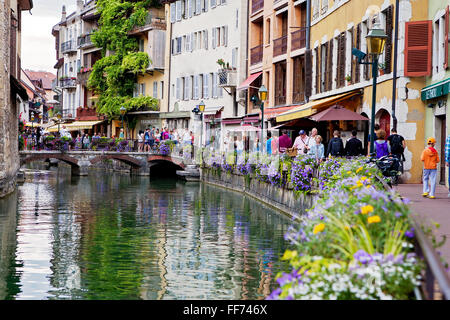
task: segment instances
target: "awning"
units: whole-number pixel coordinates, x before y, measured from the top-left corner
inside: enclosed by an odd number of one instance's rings
[[[29,98],[26,90],[24,87],[14,76],[10,75],[11,92],[12,92],[19,95],[22,100],[27,101],[28,101]]]
[[[161,112],[160,114],[160,118],[163,119],[169,119],[186,118],[190,118],[191,116],[191,112],[189,111],[177,111],[179,112],[173,111],[175,112]]]
[[[75,131],[87,129],[92,129],[93,126],[101,123],[105,121],[103,120],[99,120],[101,121],[76,121],[71,123],[63,124],[65,123],[60,124],[60,128],[62,128],[62,126],[65,126],[68,131]],[[48,128],[47,127],[47,131],[52,132],[57,132],[58,130],[58,126],[57,124],[53,126]]]
[[[276,122],[283,122],[306,117],[310,116],[316,113],[317,109],[329,106],[334,104],[340,101],[345,100],[353,96],[360,94],[360,90],[357,90],[349,92],[343,94],[329,97],[322,99],[311,101],[305,104],[293,109],[283,113],[276,117]]]
[[[270,119],[274,118],[279,115],[286,112],[291,110],[296,107],[298,107],[298,105],[293,105],[289,106],[276,108],[270,108],[264,109],[264,118],[266,119]],[[259,113],[261,114],[261,110]]]
[[[428,86],[423,88],[421,91],[421,97],[422,101],[424,101],[442,96],[447,94],[450,93],[450,78],[444,80]]]
[[[222,110],[223,110],[224,107],[223,106],[219,106],[217,107],[211,107],[205,108],[204,112],[202,113],[205,115],[215,115]]]
[[[27,127],[41,127],[41,124],[37,123],[31,123],[31,122],[24,125]]]
[[[311,117],[312,120],[317,121],[336,121],[334,120],[341,121],[339,120],[348,121],[357,120],[361,121],[365,121],[369,120],[368,118],[363,116],[344,107],[339,105],[334,105],[327,109],[316,114]]]
[[[262,72],[258,72],[258,73],[253,74],[248,77],[237,89],[237,91],[244,90],[248,89],[253,82],[262,74]]]

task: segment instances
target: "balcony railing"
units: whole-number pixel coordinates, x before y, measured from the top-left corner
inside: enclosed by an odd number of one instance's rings
[[[293,95],[293,103],[301,103],[305,101],[305,92],[303,91],[299,91],[295,92],[294,90]]]
[[[72,40],[70,40],[63,43],[62,42],[61,48],[61,52],[64,53],[72,52],[76,52],[77,50]]]
[[[284,54],[286,54],[287,50],[287,35],[283,36],[274,40],[273,39],[274,44],[273,51],[273,56],[275,57]]]
[[[264,0],[252,0],[252,13],[255,13],[264,7]]]
[[[76,88],[77,84],[76,79],[68,78],[64,79],[60,79],[60,84],[62,88]]]
[[[237,78],[236,76],[237,72],[236,70],[228,69],[222,69],[218,71],[219,81],[219,87],[236,87],[237,85]]]
[[[263,56],[263,46],[261,43],[261,45],[254,47],[250,49],[250,61],[251,65],[253,65],[262,62]]]
[[[91,34],[89,34],[82,36],[78,37],[78,42],[77,40],[78,48],[82,48],[90,46],[94,45],[93,44],[91,38]]]
[[[302,28],[298,30],[291,33],[291,50],[295,50],[305,48],[306,46],[306,28]]]
[[[286,104],[286,96],[284,95],[277,95],[279,96],[275,96],[275,106],[283,105]]]

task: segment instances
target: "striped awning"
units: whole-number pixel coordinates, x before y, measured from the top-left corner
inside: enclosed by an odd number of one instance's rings
[[[76,131],[81,130],[92,129],[93,126],[101,123],[105,121],[103,120],[99,120],[101,121],[76,121],[72,123],[63,124],[59,124],[61,129],[64,125],[68,131]],[[58,125],[55,125],[46,129],[49,132],[57,132],[58,130]]]

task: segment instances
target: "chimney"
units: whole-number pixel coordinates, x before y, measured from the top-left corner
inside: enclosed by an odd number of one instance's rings
[[[65,21],[66,19],[66,7],[64,4],[62,7],[62,16],[61,21]]]

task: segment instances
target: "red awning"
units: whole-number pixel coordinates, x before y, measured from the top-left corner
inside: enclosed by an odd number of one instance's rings
[[[248,89],[251,84],[262,74],[262,72],[258,72],[258,73],[253,74],[248,77],[237,89],[237,91],[244,90]]]
[[[344,120],[369,120],[368,118],[363,116],[344,107],[339,105],[336,105],[329,108],[310,117],[312,120],[317,121],[323,121]]]

